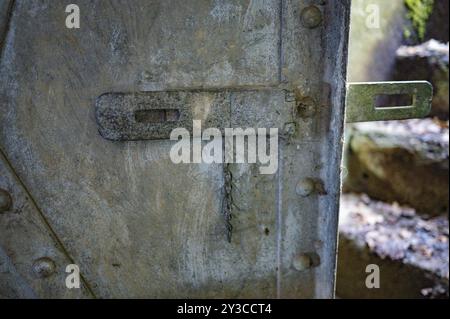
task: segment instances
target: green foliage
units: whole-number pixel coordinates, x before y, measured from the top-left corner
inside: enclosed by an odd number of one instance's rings
[[[408,18],[410,19],[419,39],[419,40],[423,40],[425,36],[426,30],[426,26],[428,19],[432,13],[434,4],[434,0],[405,0],[405,3],[409,11],[408,14]]]

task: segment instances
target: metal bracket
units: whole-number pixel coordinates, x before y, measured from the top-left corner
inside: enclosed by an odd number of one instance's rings
[[[293,122],[293,112],[295,108],[295,100],[290,99],[291,92],[276,88],[264,88],[260,89],[175,90],[139,93],[105,93],[97,98],[95,106],[96,118],[100,134],[106,139],[116,141],[147,140],[169,139],[172,130],[179,127],[192,132],[193,128],[193,120],[201,120],[203,129],[214,127],[222,131],[226,128],[277,128],[282,132],[285,128],[285,124]],[[287,110],[279,113],[278,109]]]
[[[370,121],[397,120],[415,118],[421,118],[427,116],[431,109],[431,104],[433,93],[432,85],[426,81],[410,81],[406,82],[373,82],[351,83],[347,83],[346,114],[346,123]],[[394,105],[388,106],[378,106],[376,103],[380,97],[386,100],[394,100]],[[398,101],[401,97],[409,97],[411,102],[409,105],[399,105]]]

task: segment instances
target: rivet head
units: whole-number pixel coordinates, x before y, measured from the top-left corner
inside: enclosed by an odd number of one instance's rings
[[[295,256],[293,260],[292,265],[297,271],[303,271],[317,266],[320,265],[320,257],[315,253],[303,253]]]
[[[312,29],[318,27],[322,22],[322,12],[317,6],[311,5],[303,9],[301,13],[301,20],[303,25],[308,28]]]
[[[12,208],[12,199],[9,193],[6,191],[2,189],[0,189],[0,213],[6,212]]]
[[[46,278],[52,275],[56,271],[56,267],[55,263],[51,259],[47,257],[44,257],[37,260],[33,263],[33,270],[36,275],[41,278]]]
[[[296,186],[296,193],[301,196],[306,197],[311,195],[315,190],[315,182],[313,179],[309,178],[305,178],[305,179],[300,180]]]
[[[151,80],[152,78],[152,77],[151,73],[147,71],[143,71],[142,74],[142,79],[147,80]]]

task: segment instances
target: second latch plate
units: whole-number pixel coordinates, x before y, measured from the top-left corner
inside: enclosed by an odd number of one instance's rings
[[[431,102],[433,94],[433,89],[430,83],[426,81],[407,81],[405,82],[371,82],[349,83],[347,85],[346,120],[348,123],[370,121],[397,120],[415,118],[421,118],[427,116],[431,109]],[[398,95],[410,96],[412,103],[409,105],[405,105],[378,107],[375,105],[376,97],[383,96]]]

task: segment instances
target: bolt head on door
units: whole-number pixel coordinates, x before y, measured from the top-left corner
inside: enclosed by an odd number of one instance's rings
[[[12,207],[12,199],[10,195],[6,190],[0,189],[0,213],[3,213],[9,211]]]

